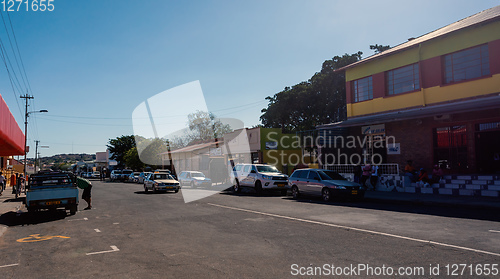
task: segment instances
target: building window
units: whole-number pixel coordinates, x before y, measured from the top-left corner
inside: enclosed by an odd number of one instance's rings
[[[444,56],[445,83],[450,83],[473,79],[488,75],[490,74],[488,45],[482,45],[476,47],[457,52]]]
[[[420,89],[419,78],[419,64],[414,64],[389,71],[386,74],[386,78],[388,93],[388,95],[392,95],[404,93],[414,91]]]
[[[372,76],[364,78],[357,80],[356,79],[353,83],[354,98],[354,102],[359,102],[367,100],[373,99],[373,95]]]

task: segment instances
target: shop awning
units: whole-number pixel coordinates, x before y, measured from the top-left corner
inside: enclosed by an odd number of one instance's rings
[[[354,117],[342,122],[333,123],[317,126],[316,129],[334,129],[339,128],[360,126],[407,120],[415,119],[419,119],[427,117],[438,117],[443,115],[461,113],[500,108],[500,94],[496,94],[492,96],[468,100],[428,106],[401,110],[364,116]]]
[[[7,156],[24,155],[24,135],[1,95],[0,96],[0,156]]]

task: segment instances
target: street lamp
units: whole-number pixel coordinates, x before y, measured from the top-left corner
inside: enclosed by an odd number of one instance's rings
[[[30,114],[35,113],[44,113],[49,111],[47,110],[32,111],[28,112],[27,109],[27,103],[26,101],[26,105],[25,122],[25,139],[24,154],[24,178],[26,178],[27,157],[27,134],[28,118]]]

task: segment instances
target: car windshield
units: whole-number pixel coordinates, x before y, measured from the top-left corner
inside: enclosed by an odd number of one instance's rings
[[[191,173],[191,177],[200,177],[204,178],[206,176],[202,173]]]
[[[114,171],[115,174],[121,174],[121,171]]]
[[[332,171],[318,171],[322,180],[347,180],[338,173],[333,171]]]
[[[259,172],[264,172],[279,173],[278,169],[273,166],[257,166],[258,173]]]
[[[123,174],[130,174],[134,172],[131,171],[123,171]]]
[[[168,174],[161,173],[159,174],[154,174],[153,179],[154,180],[169,179],[173,179],[173,177]]]

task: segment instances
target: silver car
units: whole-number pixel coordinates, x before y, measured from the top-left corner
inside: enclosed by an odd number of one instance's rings
[[[204,187],[209,187],[213,184],[210,178],[205,177],[204,173],[197,171],[185,171],[180,173],[179,177],[179,181],[182,186],[187,185],[191,186],[191,188]]]
[[[293,198],[296,199],[301,195],[306,195],[321,196],[324,201],[329,201],[336,197],[346,197],[358,199],[363,197],[365,193],[365,189],[358,183],[348,181],[337,172],[321,169],[300,169],[294,171],[290,177],[289,181]]]
[[[178,181],[173,178],[170,174],[164,173],[150,173],[144,181],[144,191],[147,193],[150,189],[155,193],[159,191],[173,191],[176,193],[180,190],[180,185]]]

